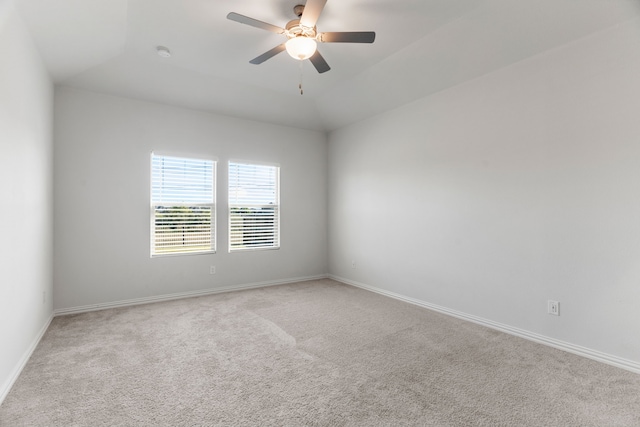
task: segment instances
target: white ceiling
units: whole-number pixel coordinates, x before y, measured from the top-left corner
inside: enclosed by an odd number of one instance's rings
[[[319,50],[332,68],[329,72],[319,75],[308,61],[302,62],[303,96],[298,91],[301,63],[282,53],[260,65],[251,65],[249,60],[283,42],[284,36],[227,20],[226,15],[231,11],[280,26],[294,18],[292,8],[305,0],[14,0],[34,39],[55,82],[59,84],[105,93],[147,100],[284,125],[324,131],[331,130],[445,89],[540,53],[640,16],[640,0],[329,0],[317,24],[319,31],[376,31],[375,44],[320,44]],[[161,58],[155,53],[158,45],[170,47],[172,58]]]

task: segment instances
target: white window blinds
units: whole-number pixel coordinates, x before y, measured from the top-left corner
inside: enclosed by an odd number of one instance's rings
[[[229,162],[229,251],[279,248],[279,168],[275,166]]]
[[[215,252],[215,161],[165,156],[152,154],[151,175],[151,256],[159,255]]]

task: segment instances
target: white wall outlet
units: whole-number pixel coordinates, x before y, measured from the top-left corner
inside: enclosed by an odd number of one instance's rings
[[[548,314],[559,316],[559,303],[558,301],[548,300]]]
[[[210,266],[210,274],[212,275],[216,274],[216,267],[214,266]]]
[[[354,270],[356,267],[356,263],[353,259],[351,262],[351,266]]]

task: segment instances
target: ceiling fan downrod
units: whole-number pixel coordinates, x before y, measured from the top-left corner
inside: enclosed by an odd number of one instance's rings
[[[293,9],[295,15],[299,18],[301,17],[304,11],[304,5],[295,5]]]

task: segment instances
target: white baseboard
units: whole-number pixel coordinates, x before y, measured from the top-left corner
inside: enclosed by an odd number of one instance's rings
[[[21,373],[49,326],[54,316],[51,315],[31,343],[28,349],[23,354],[18,363],[9,377],[0,389],[0,405],[1,405]]]
[[[433,304],[375,287],[333,275],[328,275],[330,279],[346,284],[426,308],[435,311],[471,322],[497,330],[574,354],[588,358],[636,373],[640,374],[640,363],[605,353],[580,346],[500,323]]]
[[[271,281],[258,282],[247,284],[229,286],[217,288],[154,296],[104,303],[95,304],[59,309],[54,310],[54,316],[58,316],[83,313],[114,308],[139,305],[181,299],[186,298],[209,295],[227,292],[273,286],[305,281],[325,279],[328,275],[313,276],[301,277]]]

